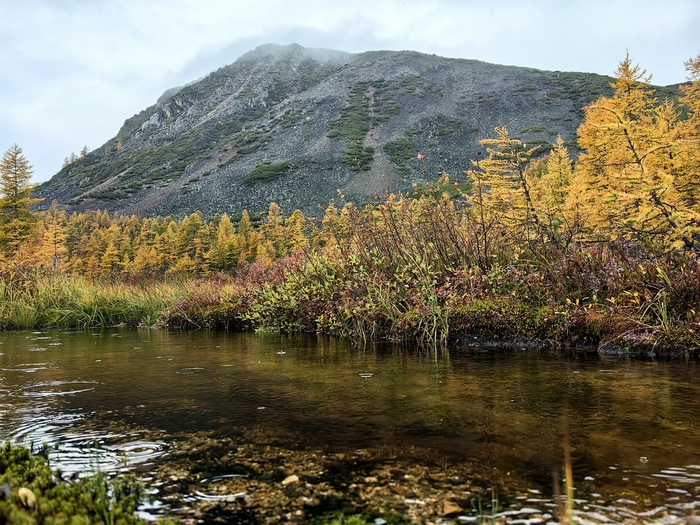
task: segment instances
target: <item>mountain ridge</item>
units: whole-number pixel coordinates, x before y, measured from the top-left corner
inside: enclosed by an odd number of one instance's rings
[[[409,51],[371,51],[357,54],[291,45],[264,44],[197,81],[165,91],[153,105],[128,119],[113,139],[63,169],[36,190],[36,196],[45,198],[44,209],[55,199],[69,210],[104,209],[125,214],[183,216],[199,210],[207,217],[218,213],[263,212],[273,200],[286,210],[301,209],[306,215],[314,215],[341,191],[347,199],[359,203],[371,201],[376,193],[407,191],[414,185],[437,179],[445,170],[458,179],[480,147],[477,140],[492,136],[494,126],[505,125],[530,145],[549,145],[559,134],[573,145],[584,106],[601,95],[611,94],[611,77],[586,73],[553,72],[515,66],[502,66],[474,60],[446,58]],[[660,88],[664,95],[674,97],[677,90]]]

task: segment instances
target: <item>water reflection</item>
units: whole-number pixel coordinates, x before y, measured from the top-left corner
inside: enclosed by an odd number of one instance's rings
[[[587,354],[571,355],[524,350],[492,351],[457,349],[441,353],[384,344],[356,347],[339,340],[306,336],[191,333],[152,331],[111,330],[86,332],[57,331],[5,333],[0,336],[0,438],[26,444],[49,443],[53,459],[67,474],[148,468],[167,453],[167,442],[143,438],[149,432],[212,431],[224,437],[256,424],[297,444],[339,453],[374,447],[417,448],[439,461],[472,461],[496,470],[521,475],[545,495],[518,496],[520,517],[531,507],[542,513],[553,504],[552,469],[561,468],[563,436],[570,435],[574,478],[588,510],[580,509],[582,519],[594,519],[597,512],[611,519],[652,516],[659,503],[682,514],[695,510],[700,483],[697,367],[696,363],[656,363]],[[113,430],[119,426],[144,431],[135,435]]]

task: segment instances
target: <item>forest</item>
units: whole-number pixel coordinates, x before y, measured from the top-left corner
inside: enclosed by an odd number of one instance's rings
[[[493,137],[481,140],[482,151],[465,163],[465,173],[447,174],[404,195],[387,194],[362,207],[346,201],[341,193],[314,218],[271,204],[265,215],[252,217],[244,210],[236,218],[224,214],[205,219],[199,211],[183,218],[122,216],[101,211],[68,214],[54,203],[46,213],[32,213],[31,167],[17,145],[6,151],[0,169],[0,327],[4,329],[119,325],[326,332],[359,340],[382,338],[418,341],[432,346],[473,339],[511,344],[584,345],[610,351],[689,355],[700,348],[700,55],[685,62],[688,77],[679,100],[659,100],[650,84],[651,77],[627,56],[616,69],[613,97],[602,97],[586,107],[575,150],[568,149],[561,137],[547,150],[521,143],[506,126],[496,128]]]

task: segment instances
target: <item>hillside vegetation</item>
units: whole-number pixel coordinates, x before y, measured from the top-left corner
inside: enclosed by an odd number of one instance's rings
[[[218,213],[239,214],[246,208],[252,213],[264,213],[271,202],[313,216],[341,190],[348,199],[359,204],[373,201],[377,192],[406,192],[415,185],[435,181],[443,172],[460,173],[479,148],[478,140],[491,134],[496,126],[507,125],[512,135],[531,147],[539,144],[543,153],[560,134],[568,146],[575,148],[576,134],[585,106],[602,95],[611,96],[610,77],[584,73],[552,72],[406,52],[381,51],[353,54],[291,46],[264,45],[195,83],[167,91],[154,105],[131,117],[111,140],[91,152],[69,159],[63,169],[36,191],[44,199],[43,210],[54,200],[69,211],[103,210],[151,217],[173,215],[179,219],[198,210],[209,220]],[[678,99],[678,89],[656,88],[659,99]]]

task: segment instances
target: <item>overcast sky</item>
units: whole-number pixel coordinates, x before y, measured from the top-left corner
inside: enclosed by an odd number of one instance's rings
[[[17,142],[35,169],[34,181],[41,182],[54,175],[71,152],[79,153],[84,144],[93,150],[115,135],[125,119],[154,103],[166,89],[189,82],[237,59],[242,54],[264,43],[290,44],[358,52],[369,50],[412,50],[440,55],[551,70],[579,71],[611,74],[626,51],[662,85],[684,81],[683,61],[700,54],[700,2],[696,0],[498,0],[330,0],[244,0],[0,0],[0,148],[2,152]]]

